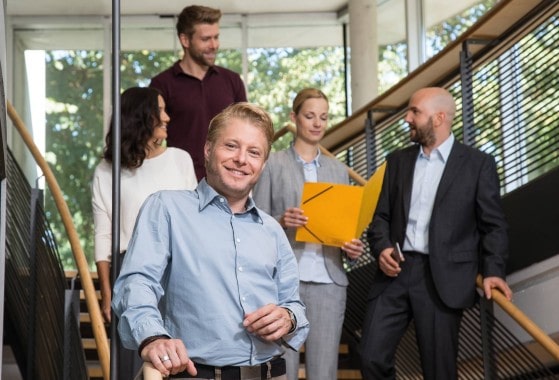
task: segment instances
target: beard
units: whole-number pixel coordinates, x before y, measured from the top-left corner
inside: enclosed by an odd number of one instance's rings
[[[432,117],[429,117],[428,122],[423,126],[415,126],[410,132],[410,140],[415,143],[417,143],[423,146],[430,146],[434,144],[436,140],[434,130]]]
[[[192,60],[196,63],[201,66],[212,67],[215,63],[215,59],[208,59],[204,56],[203,52],[198,51],[191,47],[189,48],[188,49],[188,53]]]

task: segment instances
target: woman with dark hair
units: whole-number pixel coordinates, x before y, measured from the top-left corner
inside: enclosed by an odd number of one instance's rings
[[[162,144],[167,136],[167,125],[170,119],[165,111],[165,103],[158,91],[152,88],[133,87],[124,91],[121,97],[121,204],[120,227],[120,253],[125,251],[132,233],[136,217],[143,202],[148,196],[156,191],[166,189],[194,189],[197,184],[191,157],[187,152],[177,148],[168,148]],[[93,197],[92,201],[95,227],[95,260],[97,264],[99,280],[101,285],[102,311],[105,321],[110,322],[110,314],[111,288],[109,278],[109,269],[111,257],[112,177],[113,124],[112,121],[106,137],[106,145],[103,156],[103,161],[97,166],[93,179],[92,189]]]
[[[145,199],[151,194],[159,190],[194,189],[197,185],[192,159],[186,151],[176,148],[166,147],[163,143],[167,136],[167,125],[170,119],[165,110],[165,102],[156,89],[133,87],[123,92],[121,96],[121,193],[120,216],[120,259],[122,260],[132,234],[138,212]],[[95,231],[95,257],[100,285],[102,314],[106,322],[111,322],[111,288],[110,275],[111,253],[112,196],[113,124],[112,121],[106,137],[106,145],[102,161],[95,169],[92,186],[92,202]],[[123,379],[131,377],[118,377]]]

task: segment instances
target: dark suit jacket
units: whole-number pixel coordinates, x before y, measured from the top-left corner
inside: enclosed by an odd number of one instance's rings
[[[476,275],[505,277],[505,263],[508,253],[507,225],[502,211],[499,182],[494,159],[489,155],[455,141],[452,148],[437,190],[429,227],[429,262],[436,290],[444,303],[451,308],[468,308],[475,302],[475,281]],[[398,242],[403,245],[409,213],[415,164],[420,147],[416,145],[393,153],[387,157],[387,166],[381,193],[368,235],[373,255],[377,258],[382,250]],[[369,296],[376,297],[392,279],[379,270]]]

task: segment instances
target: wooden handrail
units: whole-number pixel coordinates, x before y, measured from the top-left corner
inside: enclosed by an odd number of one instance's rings
[[[8,115],[24,141],[44,175],[51,192],[57,208],[61,216],[71,247],[85,295],[86,302],[90,316],[94,336],[104,379],[108,380],[110,376],[110,354],[106,332],[94,286],[89,269],[88,264],[80,243],[79,237],[75,228],[69,209],[56,179],[50,167],[35,144],[31,135],[10,102],[7,102]]]
[[[529,334],[551,354],[555,359],[559,361],[559,345],[552,339],[525,314],[503,295],[499,290],[492,289],[492,300],[496,303],[509,315]],[[296,130],[292,124],[288,123],[283,127],[277,131],[274,137],[275,140],[289,132],[295,134]],[[367,182],[365,179],[348,167],[348,171],[352,179],[357,183],[363,185]],[[476,279],[477,286],[483,290],[483,280],[480,274]],[[336,157],[324,147],[320,146],[321,152],[331,157]]]
[[[551,338],[524,313],[510,301],[498,290],[492,288],[492,300],[496,303],[512,318],[543,347],[559,362],[559,345]],[[481,275],[477,275],[476,282],[477,286],[483,291],[483,280]]]
[[[160,380],[164,379],[163,375],[152,365],[153,364],[149,362],[145,362],[144,361],[142,370],[143,376],[143,380]]]

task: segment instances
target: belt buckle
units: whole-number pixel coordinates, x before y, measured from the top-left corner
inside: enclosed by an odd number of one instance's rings
[[[243,380],[259,380],[262,378],[261,375],[261,367],[262,366],[259,365],[255,366],[244,366],[240,367],[240,379]]]

